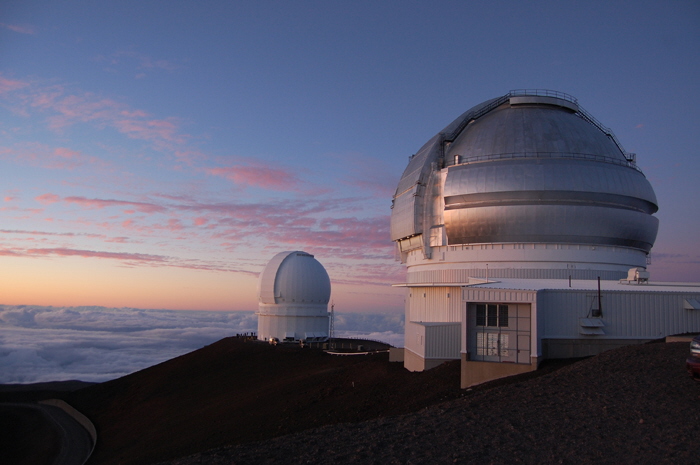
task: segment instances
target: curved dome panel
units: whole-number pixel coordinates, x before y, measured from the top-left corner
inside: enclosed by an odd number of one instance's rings
[[[445,211],[445,224],[449,244],[498,243],[560,243],[621,246],[640,249],[649,252],[655,239],[659,221],[654,217],[641,212],[594,206],[532,204],[523,206],[492,206],[450,210]]]
[[[648,213],[654,213],[658,210],[656,197],[650,184],[640,172],[619,166],[574,159],[529,160],[528,159],[457,165],[449,168],[445,182],[444,191],[446,205],[454,204],[457,199],[476,199],[497,201],[505,199],[541,199],[551,201],[558,199],[564,201],[568,198],[582,200],[586,198],[603,200],[608,198],[622,208],[641,209]]]
[[[312,255],[302,251],[293,251],[291,252],[281,252],[273,257],[260,275],[258,283],[258,292],[259,302],[265,304],[289,303],[302,304],[327,304],[330,298],[331,289],[329,277],[325,269]]]
[[[624,156],[613,140],[587,121],[577,116],[567,108],[550,105],[511,105],[507,103],[471,123],[467,127],[451,145],[447,154],[448,158],[458,154],[470,158],[501,156],[511,154],[520,156],[554,154],[591,155],[626,161]]]

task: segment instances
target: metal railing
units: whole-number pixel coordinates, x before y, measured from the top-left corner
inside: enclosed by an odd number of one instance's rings
[[[458,164],[454,157],[445,160],[445,166],[450,166],[500,160],[531,159],[573,159],[595,161],[629,167],[641,173],[641,169],[632,162],[628,160],[622,160],[610,157],[594,154],[578,153],[556,152],[519,152],[515,153],[505,153],[484,155],[472,156],[465,156],[461,155]]]
[[[552,97],[568,101],[577,105],[578,105],[578,100],[573,96],[569,94],[557,91],[545,89],[517,89],[509,91],[507,95],[508,97],[519,96],[541,96]]]

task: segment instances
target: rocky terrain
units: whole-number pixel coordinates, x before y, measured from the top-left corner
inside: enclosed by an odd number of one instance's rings
[[[687,343],[657,343],[614,350],[533,379],[511,380],[505,384],[465,392],[464,396],[405,415],[378,418],[369,422],[331,425],[269,440],[209,451],[168,463],[172,465],[250,463],[449,463],[519,463],[622,464],[695,463],[700,456],[700,384],[690,379],[682,366],[687,353]]]

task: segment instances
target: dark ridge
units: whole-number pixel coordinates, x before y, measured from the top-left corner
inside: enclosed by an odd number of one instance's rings
[[[0,392],[10,392],[33,391],[55,391],[59,392],[64,391],[74,391],[97,383],[94,383],[77,380],[68,380],[66,381],[57,381],[36,383],[24,384],[0,384]]]
[[[459,387],[459,361],[449,363],[424,373],[410,373],[399,363],[388,363],[388,353],[369,355],[335,356],[317,350],[282,344],[275,346],[264,343],[234,338],[227,338],[196,351],[121,378],[66,394],[65,399],[92,420],[98,430],[98,443],[90,463],[111,464],[121,463],[144,464],[185,455],[220,446],[261,440],[338,422],[359,422],[378,417],[407,413],[463,394]]]
[[[616,349],[588,359],[546,362],[538,371],[487,383],[466,391],[459,388],[460,362],[455,360],[423,373],[408,373],[401,363],[388,363],[388,354],[335,356],[317,350],[282,344],[277,346],[229,337],[204,348],[116,380],[58,394],[90,418],[98,429],[97,447],[88,464],[146,464],[161,462],[183,465],[204,463],[221,464],[242,463],[443,463],[447,462],[522,463],[674,463],[693,460],[700,451],[700,383],[694,383],[683,369],[688,350],[688,343],[649,344]]]

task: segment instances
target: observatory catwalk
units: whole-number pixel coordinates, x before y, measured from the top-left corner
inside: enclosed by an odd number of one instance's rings
[[[593,355],[610,348],[700,329],[700,284],[653,283],[646,269],[660,223],[654,215],[659,207],[652,187],[636,163],[636,154],[626,152],[614,134],[580,106],[576,98],[560,92],[541,90],[517,90],[482,103],[463,113],[410,157],[392,200],[391,237],[407,270],[406,281],[396,285],[406,287],[404,364],[408,370],[419,371],[434,367],[447,360],[462,359],[462,387],[535,369],[543,359]]]

